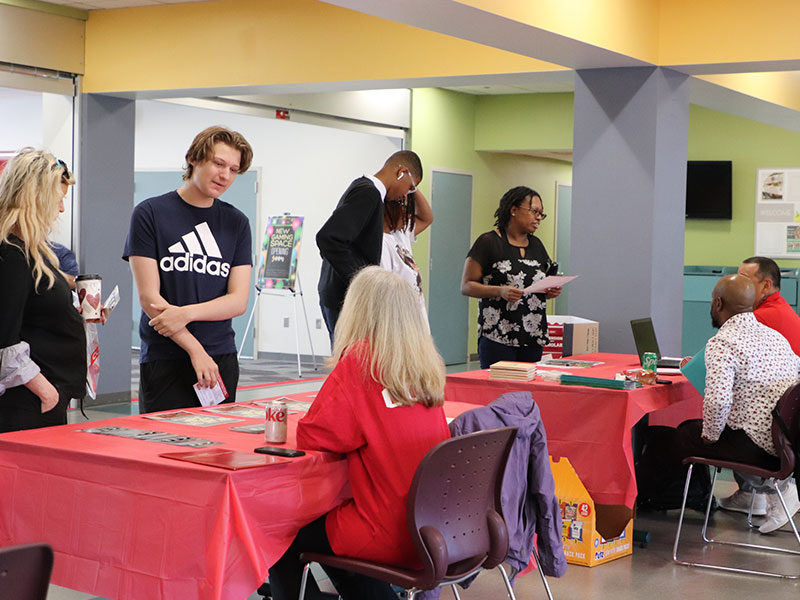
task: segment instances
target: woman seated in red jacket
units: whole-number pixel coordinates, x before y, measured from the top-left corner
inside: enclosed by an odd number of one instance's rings
[[[406,503],[411,481],[422,458],[437,443],[450,437],[443,410],[445,375],[444,364],[422,319],[415,292],[401,277],[373,265],[358,272],[350,285],[336,326],[332,362],[335,366],[297,428],[298,447],[347,454],[352,498],[301,529],[289,549],[268,572],[273,600],[297,599],[303,569],[299,556],[304,551],[332,553],[400,566],[418,566],[406,521]],[[343,599],[397,599],[387,583],[329,568],[325,569]],[[316,590],[308,589],[307,597],[313,597]],[[309,588],[316,587],[309,578]]]

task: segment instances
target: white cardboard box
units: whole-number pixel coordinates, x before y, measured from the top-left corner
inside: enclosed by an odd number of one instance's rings
[[[555,358],[598,352],[599,344],[599,323],[594,321],[575,316],[559,315],[548,315],[548,331],[550,339],[549,345],[544,348],[543,354],[552,354]]]

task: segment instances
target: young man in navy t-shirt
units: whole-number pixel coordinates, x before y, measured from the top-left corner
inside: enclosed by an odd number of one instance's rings
[[[200,405],[192,385],[214,388],[221,379],[229,395],[228,401],[233,401],[240,374],[231,319],[245,312],[248,302],[251,272],[251,234],[248,219],[242,212],[219,198],[251,163],[253,150],[241,134],[218,126],[207,128],[196,136],[187,152],[183,185],[178,190],[145,200],[134,209],[122,259],[129,260],[138,291],[142,312],[139,329],[142,344],[139,403],[141,413]]]

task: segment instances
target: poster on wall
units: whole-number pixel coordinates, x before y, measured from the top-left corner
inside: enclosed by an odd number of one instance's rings
[[[266,230],[260,256],[256,285],[257,289],[285,289],[294,290],[296,278],[298,256],[302,235],[304,217],[285,215],[268,217]]]
[[[757,180],[755,219],[755,255],[777,258],[800,258],[800,169],[758,169]]]

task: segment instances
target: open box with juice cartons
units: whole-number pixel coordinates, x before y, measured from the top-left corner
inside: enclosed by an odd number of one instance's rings
[[[550,464],[555,482],[555,491],[561,507],[562,523],[562,536],[565,555],[568,563],[587,566],[596,566],[632,553],[633,519],[629,520],[619,537],[607,541],[597,532],[595,504],[568,459],[564,457],[554,461],[551,456]]]

